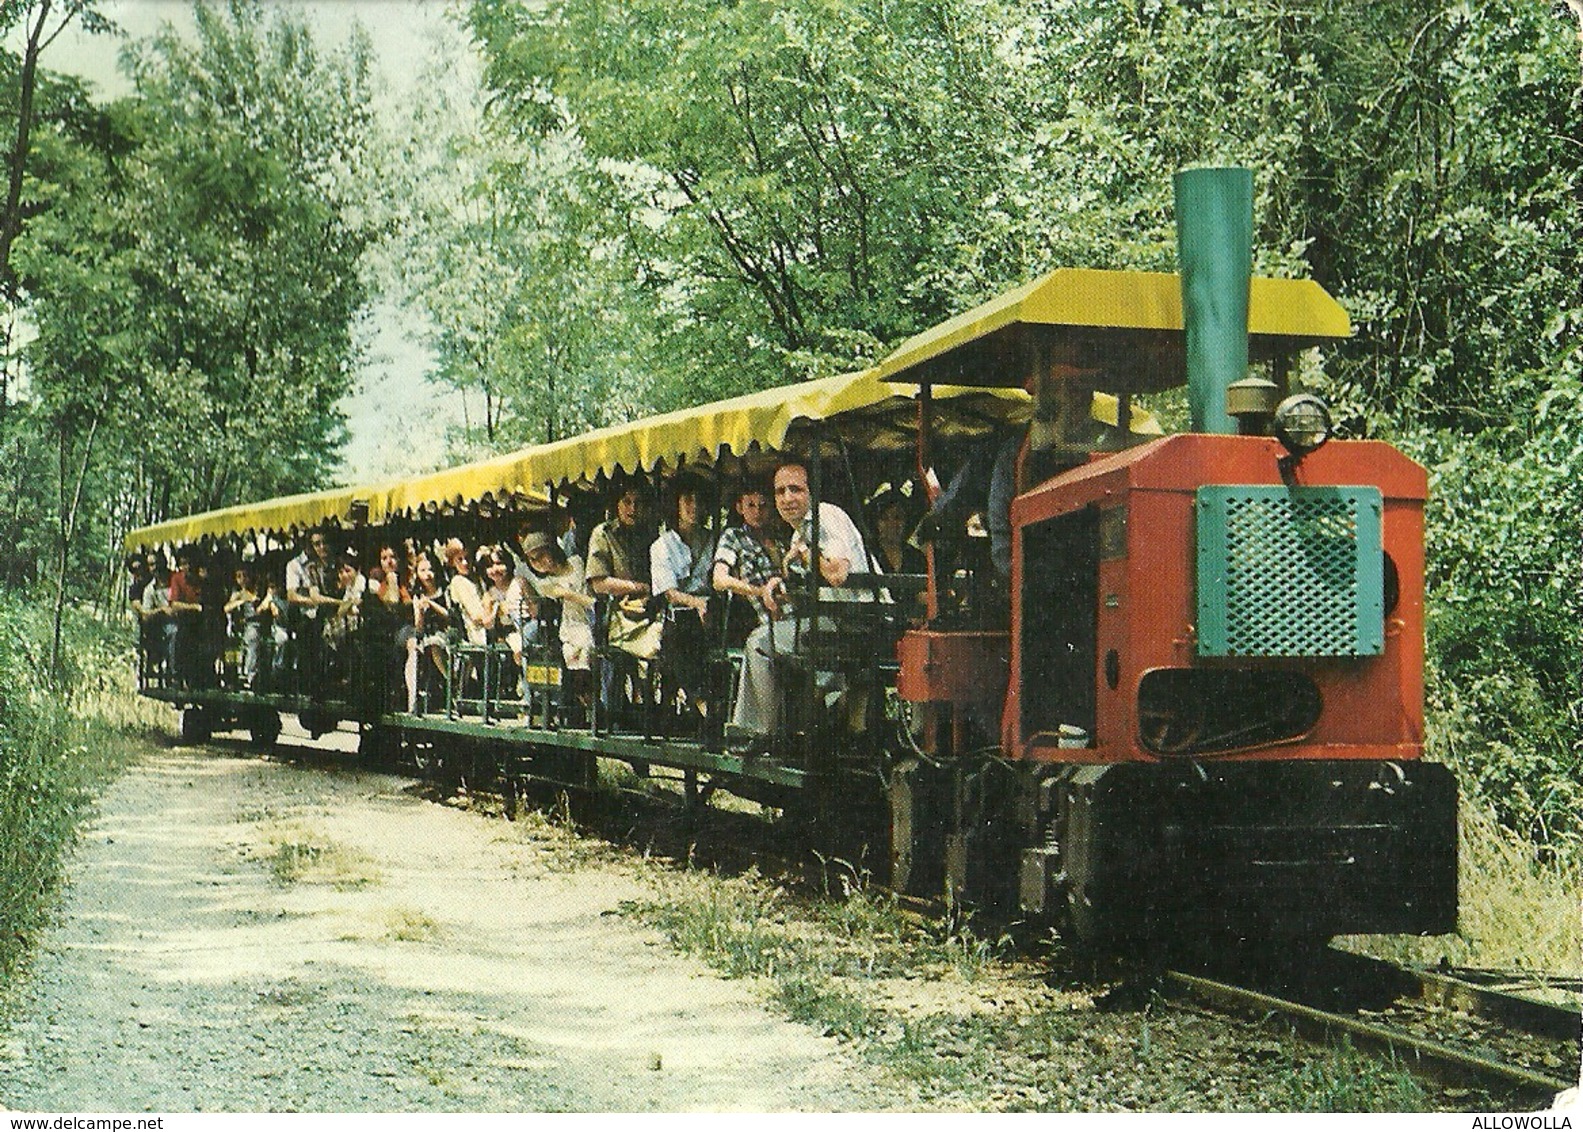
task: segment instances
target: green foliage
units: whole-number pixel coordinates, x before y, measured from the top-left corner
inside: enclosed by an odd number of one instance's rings
[[[1579,410],[1576,380],[1559,382],[1531,423],[1473,439],[1443,432],[1412,437],[1407,448],[1430,467],[1432,495],[1428,514],[1428,634],[1432,664],[1427,691],[1430,709],[1440,725],[1432,745],[1466,772],[1505,823],[1538,841],[1570,843],[1574,853],[1583,846],[1583,715],[1583,577],[1578,516],[1583,513],[1583,447],[1574,426]]]
[[[576,137],[561,133],[526,141],[487,116],[477,90],[456,90],[456,47],[442,44],[425,80],[425,98],[411,110],[400,146],[400,230],[392,255],[405,302],[435,327],[433,379],[482,401],[483,416],[457,452],[468,457],[508,447],[554,439],[639,414],[649,389],[637,356],[648,347],[645,313],[620,244],[601,235],[588,185],[593,166]]]
[[[125,686],[130,657],[106,637],[103,626],[79,617],[70,621],[70,669],[66,683],[55,687],[44,677],[52,625],[42,604],[0,593],[0,787],[0,986],[13,984],[13,976],[41,922],[78,823],[91,800],[91,789],[116,769],[124,746],[105,741],[131,719],[130,713],[111,707],[130,698]]]
[[[362,261],[384,229],[368,203],[374,180],[368,48],[360,36],[335,53],[319,51],[301,19],[244,0],[195,6],[196,42],[168,30],[125,49],[124,65],[136,84],[133,96],[94,108],[71,83],[42,82],[43,108],[27,190],[38,206],[13,256],[33,337],[22,352],[26,379],[0,392],[0,439],[10,435],[7,472],[20,485],[5,533],[13,550],[6,573],[19,583],[48,571],[65,583],[108,578],[120,535],[133,526],[234,502],[323,486],[335,472],[346,433],[339,401],[349,391],[359,350],[355,331],[369,294]]]
[[[892,341],[946,316],[962,246],[980,247],[986,238],[976,210],[994,201],[1008,161],[998,144],[1015,108],[1002,99],[1010,74],[993,37],[1011,10],[994,3],[887,5],[837,0],[719,5],[696,0],[611,4],[579,0],[534,7],[485,0],[468,12],[503,112],[526,135],[573,128],[602,173],[601,194],[613,231],[625,238],[657,305],[663,377],[674,397],[697,398],[860,365]],[[1027,267],[1020,262],[1001,265],[1002,279]]]
[[[654,301],[651,399],[663,405],[851,367],[948,315],[1051,267],[1074,265],[1164,270],[1174,267],[1170,172],[1189,164],[1242,163],[1256,169],[1256,270],[1316,277],[1351,309],[1358,335],[1322,361],[1306,360],[1298,376],[1327,395],[1350,433],[1397,439],[1435,469],[1430,515],[1430,698],[1437,752],[1450,755],[1514,826],[1542,839],[1576,831],[1580,750],[1577,447],[1561,423],[1577,420],[1579,293],[1576,234],[1583,230],[1576,25],[1559,7],[1520,0],[1352,3],[1347,0],[1046,0],[1016,7],[987,0],[804,0],[744,3],[475,0],[467,11],[500,125],[522,138],[574,137],[596,169],[590,187]]]

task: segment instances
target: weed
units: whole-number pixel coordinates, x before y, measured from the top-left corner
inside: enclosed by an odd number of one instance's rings
[[[762,979],[769,999],[789,1018],[851,1043],[863,1059],[913,1086],[931,1107],[962,1105],[978,1110],[1123,1109],[1165,1111],[1246,1108],[1284,1111],[1423,1110],[1430,1100],[1410,1074],[1347,1050],[1331,1051],[1270,1039],[1255,1026],[1204,1017],[1152,1016],[1149,1010],[1103,1014],[1077,1007],[1065,992],[1017,991],[1030,982],[1005,978],[1012,941],[976,935],[967,920],[919,922],[884,895],[854,884],[842,898],[798,899],[752,872],[733,878],[693,869],[654,875],[655,900],[625,905],[621,910],[659,929],[678,950],[697,956],[729,977]]]
[[[440,924],[419,910],[407,908],[393,908],[387,914],[386,918],[388,939],[405,942],[431,942],[443,935]]]
[[[1389,959],[1429,966],[1445,961],[1454,965],[1494,968],[1514,968],[1565,976],[1583,974],[1583,861],[1566,857],[1539,858],[1533,845],[1498,822],[1490,811],[1464,801],[1460,816],[1459,873],[1459,931],[1452,936],[1347,937],[1342,945]]]
[[[372,859],[359,851],[330,841],[299,827],[290,827],[272,838],[267,864],[276,882],[282,885],[304,883],[328,885],[338,890],[350,890],[378,883],[380,877]]]
[[[1385,1063],[1354,1051],[1349,1041],[1343,1040],[1340,1050],[1332,1057],[1311,1059],[1294,1066],[1290,1078],[1291,1095],[1282,1106],[1287,1111],[1323,1112],[1357,1112],[1366,1110],[1402,1112],[1418,1112],[1427,1110],[1428,1098],[1422,1086],[1412,1074],[1396,1064],[1394,1058]]]
[[[775,986],[774,996],[791,1020],[815,1026],[825,1034],[850,1040],[868,1036],[877,1031],[883,1020],[883,1014],[868,1005],[857,995],[845,989],[827,977],[814,977],[800,972],[778,980]]]
[[[62,861],[98,787],[118,773],[131,754],[131,745],[117,740],[130,733],[154,727],[162,716],[134,695],[129,658],[107,641],[103,626],[79,616],[68,620],[69,670],[58,684],[50,685],[41,671],[51,628],[41,605],[4,598],[0,603],[0,986],[16,985],[13,976],[42,920],[58,881]]]

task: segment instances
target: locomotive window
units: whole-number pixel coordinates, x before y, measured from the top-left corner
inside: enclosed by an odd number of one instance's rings
[[[1300,738],[1318,722],[1323,698],[1313,680],[1300,672],[1238,669],[1161,669],[1148,672],[1140,682],[1138,706],[1140,737],[1145,748],[1160,755],[1186,756],[1229,752]]]

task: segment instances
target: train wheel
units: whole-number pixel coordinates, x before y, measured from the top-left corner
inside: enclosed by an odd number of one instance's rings
[[[387,772],[397,769],[400,751],[399,734],[395,730],[375,725],[364,729],[359,735],[358,758],[361,765],[369,770]]]
[[[179,742],[186,745],[195,745],[208,742],[211,736],[211,723],[207,710],[201,707],[191,706],[181,710],[179,718],[178,737]]]
[[[280,717],[275,711],[259,712],[253,716],[249,725],[250,741],[252,746],[259,749],[268,749],[274,747],[282,728]]]

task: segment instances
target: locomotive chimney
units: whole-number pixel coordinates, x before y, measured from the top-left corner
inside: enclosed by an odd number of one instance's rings
[[[1246,376],[1248,365],[1248,318],[1252,239],[1252,170],[1240,168],[1201,168],[1177,172],[1174,179],[1183,312],[1192,431],[1227,434],[1238,431],[1225,406],[1229,387]]]

